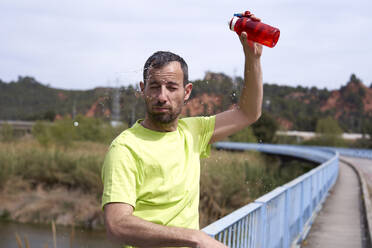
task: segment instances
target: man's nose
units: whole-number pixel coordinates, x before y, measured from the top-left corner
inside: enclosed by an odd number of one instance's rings
[[[161,88],[160,86],[160,90],[158,96],[158,100],[162,102],[166,102],[167,100],[167,91],[166,87],[162,86]]]

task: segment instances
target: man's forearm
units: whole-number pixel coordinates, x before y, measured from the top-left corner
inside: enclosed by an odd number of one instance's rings
[[[132,245],[138,247],[196,247],[198,243],[197,238],[199,231],[190,229],[174,227],[168,227],[152,223],[132,215],[131,216],[127,216],[118,220],[111,226],[107,226],[108,233],[111,238],[112,239],[122,244]]]
[[[262,72],[261,67],[260,58],[253,58],[246,55],[245,58],[244,86],[241,94],[239,104],[239,108],[243,111],[245,115],[250,116],[254,119],[256,119],[260,116],[261,112],[262,104],[263,93],[262,78]]]

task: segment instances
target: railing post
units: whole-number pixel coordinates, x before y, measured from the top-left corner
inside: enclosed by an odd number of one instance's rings
[[[313,178],[314,174],[313,173],[310,177],[310,214],[309,212],[310,216],[309,218],[311,218],[311,216],[313,212],[314,209],[312,208],[314,207],[313,204]]]
[[[301,194],[300,211],[300,219],[299,221],[300,225],[300,229],[299,233],[302,233],[303,231],[303,226],[304,228],[303,224],[304,208],[304,181],[301,181],[300,186],[301,184]]]
[[[322,196],[323,202],[324,202],[326,195],[327,191],[325,190],[327,190],[326,186],[327,182],[326,175],[326,168],[324,167],[322,171],[323,177],[323,198]]]
[[[258,247],[262,248],[266,248],[266,239],[265,235],[266,233],[267,211],[266,209],[267,205],[266,203],[262,203],[261,210],[261,218],[260,242],[258,243],[262,244]]]
[[[289,231],[289,225],[290,209],[290,205],[289,203],[290,199],[289,188],[286,188],[285,195],[285,210],[284,227],[284,232],[283,243],[283,247],[288,248],[286,247],[290,247],[290,244],[289,240],[290,236]]]

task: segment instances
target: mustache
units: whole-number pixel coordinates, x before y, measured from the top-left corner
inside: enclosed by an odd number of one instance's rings
[[[171,106],[165,104],[161,102],[158,102],[154,104],[153,107],[158,107],[171,109]]]

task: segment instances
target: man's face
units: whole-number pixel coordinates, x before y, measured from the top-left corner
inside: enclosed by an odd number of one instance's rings
[[[146,85],[141,82],[141,88],[145,98],[147,113],[150,120],[162,124],[167,124],[172,122],[177,119],[182,110],[182,106],[184,105],[184,101],[187,100],[191,92],[192,85],[190,83],[184,87],[183,82],[183,72],[181,68],[180,63],[175,61],[176,62],[171,62],[161,68],[150,68],[148,74]]]

